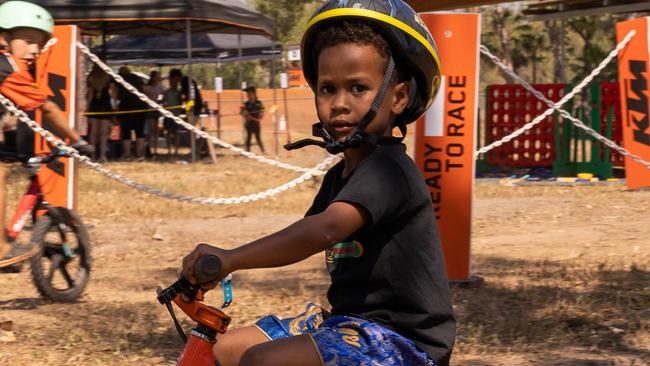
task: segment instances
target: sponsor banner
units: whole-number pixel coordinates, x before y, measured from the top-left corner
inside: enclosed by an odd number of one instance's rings
[[[59,106],[68,120],[70,128],[76,128],[76,98],[78,55],[76,45],[78,38],[78,31],[76,26],[55,26],[53,36],[58,41],[38,57],[36,72],[36,82],[46,93],[51,101]],[[63,157],[41,168],[38,176],[44,195],[44,199],[54,206],[76,208],[76,190],[77,168],[74,159]],[[46,140],[36,133],[35,138],[35,154],[47,154],[51,150]],[[39,109],[36,114],[36,121],[49,130],[53,132],[42,119],[42,114]],[[73,143],[67,139],[65,143]]]
[[[616,28],[617,36],[617,42],[621,42],[624,37],[632,30],[636,30],[636,34],[618,56],[620,97],[621,101],[623,140],[624,147],[632,153],[637,155],[646,161],[650,161],[650,140],[649,89],[648,85],[650,74],[650,16],[623,22],[617,24]],[[650,187],[650,170],[642,165],[635,162],[629,157],[625,157],[625,169],[628,187],[633,189],[646,187]]]
[[[449,280],[466,280],[470,278],[470,250],[474,167],[475,133],[477,123],[479,50],[480,34],[480,16],[476,14],[438,13],[420,15],[432,34],[437,45],[442,65],[442,73],[441,88],[432,106],[417,123],[416,128],[415,160],[422,172],[429,188],[440,231]]]

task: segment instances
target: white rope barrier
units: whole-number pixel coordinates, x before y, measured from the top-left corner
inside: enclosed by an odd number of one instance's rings
[[[559,102],[554,103],[546,97],[518,75],[496,56],[491,53],[487,47],[481,46],[480,51],[489,58],[506,73],[514,79],[521,83],[523,87],[549,106],[547,110],[532,121],[507,136],[480,149],[475,154],[476,157],[504,144],[519,136],[546,118],[546,117],[557,110],[561,115],[605,145],[630,158],[636,162],[650,169],[650,162],[647,162],[637,155],[631,153],[626,149],[618,145],[586,125],[566,111],[561,108],[566,102],[572,98],[597,76],[618,54],[629,42],[636,33],[633,29],[624,38],[592,72],[568,94],[563,97]]]
[[[197,197],[167,192],[134,181],[119,174],[114,172],[98,163],[94,162],[88,157],[80,155],[77,150],[67,145],[61,140],[48,131],[39,126],[36,122],[30,119],[25,112],[19,109],[7,98],[0,94],[0,103],[10,112],[16,115],[21,122],[25,123],[33,130],[44,138],[51,144],[68,155],[79,160],[83,164],[123,184],[143,192],[164,198],[179,201],[205,205],[219,205],[236,204],[256,201],[276,195],[300,184],[315,176],[319,175],[333,163],[338,157],[334,155],[329,157],[313,168],[306,171],[299,177],[279,186],[257,193],[235,197],[222,198],[202,197]]]

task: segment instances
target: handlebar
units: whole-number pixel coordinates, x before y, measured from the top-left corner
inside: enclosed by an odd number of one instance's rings
[[[222,264],[221,260],[217,256],[211,255],[207,255],[199,258],[196,262],[194,266],[194,275],[199,283],[204,283],[211,282],[217,279],[221,272]]]
[[[178,331],[180,327],[176,321],[171,306],[171,302],[173,302],[192,319],[198,323],[202,324],[215,331],[221,333],[225,332],[230,321],[230,317],[220,310],[202,303],[204,291],[197,285],[192,284],[185,278],[181,278],[166,289],[159,288],[157,292],[157,297],[159,302],[166,305],[175,322]],[[211,282],[218,278],[222,268],[222,263],[220,259],[213,255],[199,257],[194,266],[195,276],[200,283]],[[180,329],[178,334],[183,334]],[[180,337],[184,339],[184,334]]]

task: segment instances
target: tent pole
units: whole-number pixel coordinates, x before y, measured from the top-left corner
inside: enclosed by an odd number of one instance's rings
[[[275,85],[276,70],[275,53],[276,32],[274,31],[271,48],[272,48],[271,69],[271,75],[270,86],[272,90],[272,107],[271,109],[275,115],[277,109],[276,105],[277,105]],[[279,137],[277,133],[275,135],[276,142],[275,147],[275,153],[276,157],[279,156],[279,143],[278,139]],[[276,131],[280,130],[276,127],[278,126],[274,126]],[[277,118],[273,118],[277,122]]]
[[[240,104],[243,105],[243,76],[242,53],[242,46],[241,33],[238,33],[238,39],[237,37],[238,45],[238,62],[237,60],[238,65],[239,77],[239,83],[238,87],[240,91]],[[243,145],[245,145],[246,139],[246,125],[245,118],[243,118],[243,131],[242,129],[243,135]]]
[[[101,60],[106,61],[107,55],[107,45],[106,47],[107,39],[107,23],[103,21],[102,26],[102,35],[101,33],[102,41],[101,56]]]
[[[188,93],[186,103],[188,103],[195,100],[194,90],[192,80],[192,53],[191,30],[191,23],[190,19],[186,19],[186,34],[188,73],[187,77],[187,81]],[[191,152],[191,159],[192,163],[195,163],[197,159],[196,152],[196,137],[194,132],[190,132]],[[194,125],[194,117],[193,108],[186,108],[186,113],[187,119],[190,124]]]
[[[217,103],[217,108],[216,106],[217,112],[216,117],[217,127],[216,125],[217,131],[217,136],[220,140],[221,138],[221,102],[220,93],[218,92],[216,93]],[[220,56],[218,56],[217,69],[217,77],[220,76],[220,66],[221,68]],[[216,89],[216,84],[215,86],[215,91]]]
[[[241,33],[238,33],[237,43],[238,45],[238,62],[237,60],[238,65],[238,69],[239,75],[238,75],[240,94],[240,102],[244,103],[243,102],[243,94],[241,91],[243,84],[243,75],[242,54],[242,46]]]

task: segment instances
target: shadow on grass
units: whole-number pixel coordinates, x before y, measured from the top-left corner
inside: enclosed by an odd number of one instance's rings
[[[556,351],[573,348],[615,356],[634,356],[650,361],[650,352],[631,344],[630,340],[645,330],[650,313],[650,272],[632,266],[630,269],[610,268],[605,265],[590,266],[564,262],[511,260],[502,258],[475,256],[476,268],[480,268],[486,282],[479,288],[457,288],[452,289],[458,324],[457,349],[470,348],[474,350],[482,348],[486,351],[497,349],[533,352]],[[554,357],[554,363],[543,363],[550,365],[586,364],[601,365],[592,360],[564,359]]]

